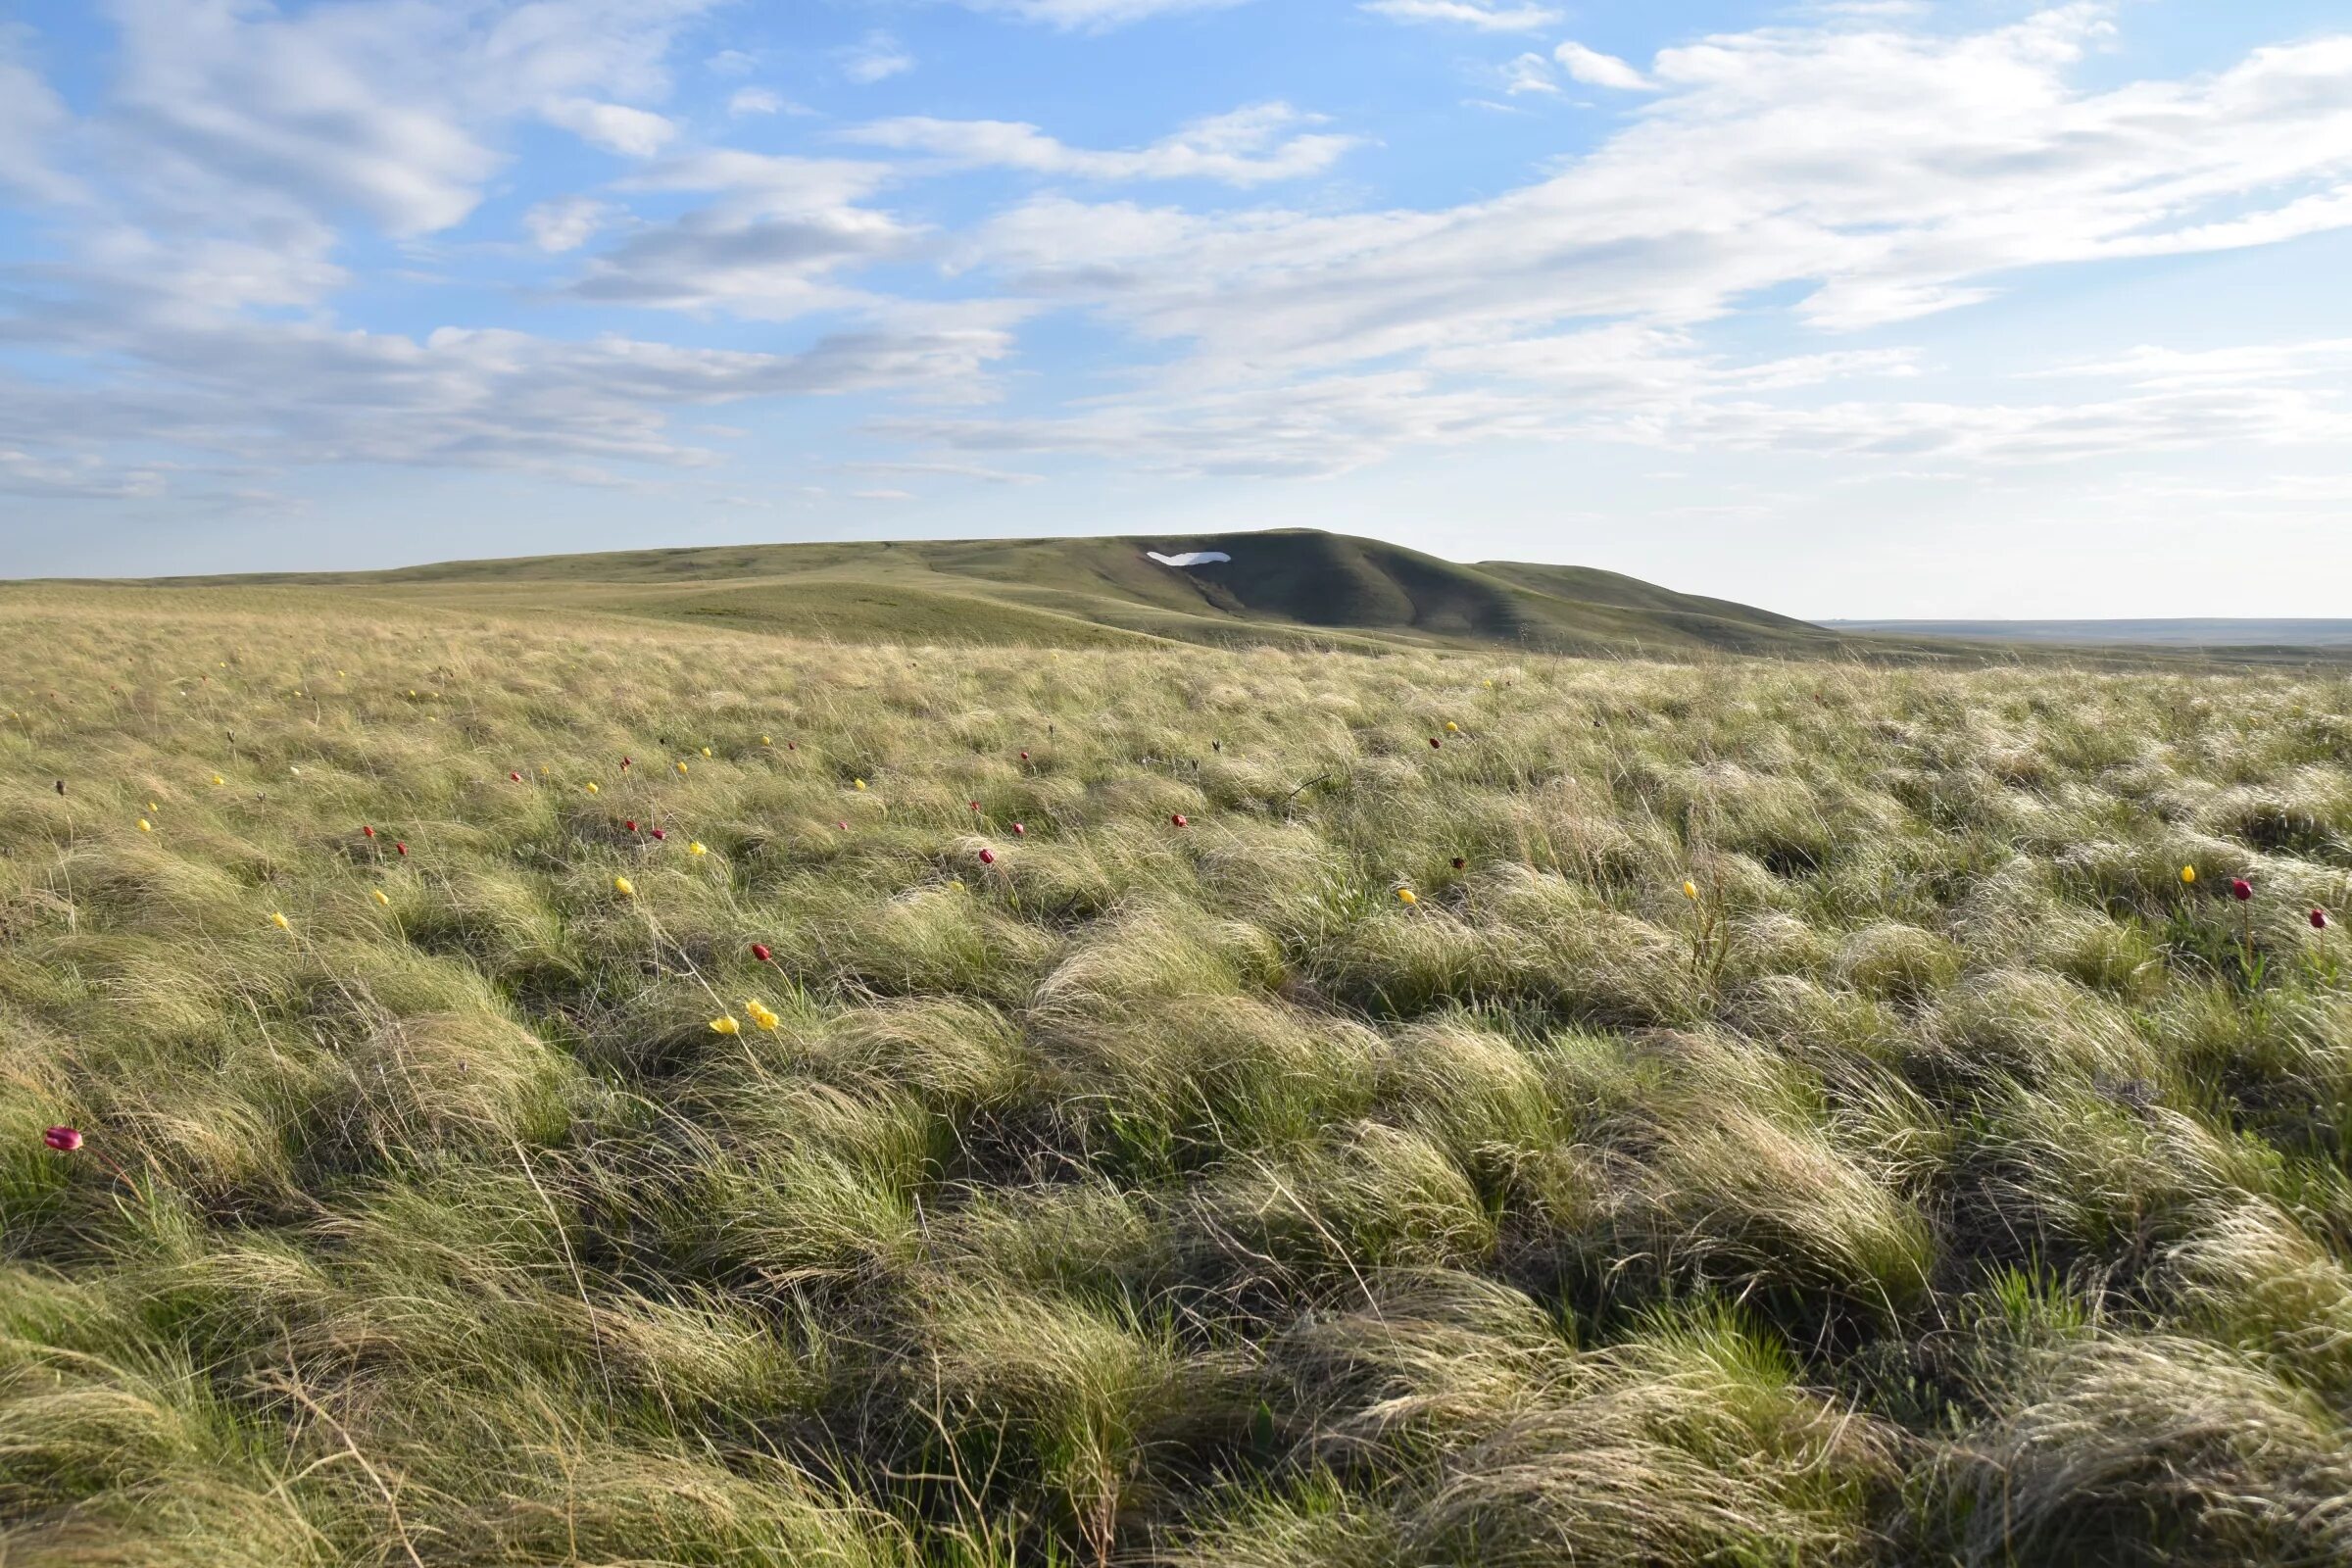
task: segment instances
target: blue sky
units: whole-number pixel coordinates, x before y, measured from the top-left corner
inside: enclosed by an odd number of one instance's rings
[[[1381,535],[1455,558],[1573,561],[1811,615],[2352,614],[2352,22],[2317,2],[1587,4],[1531,0],[22,0],[0,27],[0,575],[377,566],[452,557],[799,538],[1201,531],[1300,524]]]

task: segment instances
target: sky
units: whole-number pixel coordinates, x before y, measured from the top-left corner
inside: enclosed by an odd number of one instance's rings
[[[1807,616],[2352,615],[2352,24],[2339,0],[1741,3],[1448,0],[12,0],[0,9],[0,576],[373,567],[465,557],[801,539],[1203,532],[1302,525],[1383,537],[1451,558],[1579,563]]]

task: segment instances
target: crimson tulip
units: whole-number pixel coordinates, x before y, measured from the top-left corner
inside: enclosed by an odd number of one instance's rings
[[[756,943],[752,945],[751,951],[756,960],[764,963],[772,960],[772,952],[768,947],[762,944]]]
[[[2250,882],[2242,877],[2230,881],[2230,891],[2232,898],[2241,903],[2251,901],[2255,892]]]
[[[983,865],[993,865],[996,861],[997,858],[993,850],[984,848],[979,853],[978,858]]]
[[[1189,820],[1183,813],[1177,813],[1172,815],[1170,819],[1173,826],[1180,829],[1189,827]]]
[[[70,1152],[79,1149],[83,1141],[83,1135],[74,1127],[61,1125],[47,1128],[43,1135],[43,1141],[50,1149],[63,1152]]]
[[[2310,910],[2309,917],[2310,923],[2315,930],[2326,930],[2329,924],[2329,918],[2324,909],[2315,907]]]

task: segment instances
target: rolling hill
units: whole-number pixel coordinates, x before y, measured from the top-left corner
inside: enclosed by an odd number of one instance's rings
[[[297,586],[379,598],[515,612],[615,615],[837,638],[1093,646],[1149,640],[1364,648],[1518,646],[1535,652],[1819,655],[1858,649],[1862,642],[1783,615],[1585,568],[1511,563],[1463,564],[1379,541],[1306,530],[1160,537],[753,545],[458,562],[382,571],[156,579],[153,586],[257,590]],[[1147,550],[1226,552],[1233,561],[1179,571],[1151,562]]]

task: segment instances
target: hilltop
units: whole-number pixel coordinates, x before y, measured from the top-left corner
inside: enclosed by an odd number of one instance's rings
[[[1860,646],[1856,640],[1749,606],[1684,594],[1603,570],[1514,563],[1459,564],[1381,541],[1307,530],[1170,536],[747,545],[456,562],[383,571],[162,578],[158,585],[254,588],[305,586],[488,611],[608,614],[864,641],[1012,643],[1080,647],[1177,642],[1359,648],[1517,646],[1533,652],[1818,655]],[[1148,559],[1149,552],[1225,552],[1232,562],[1177,570]]]

